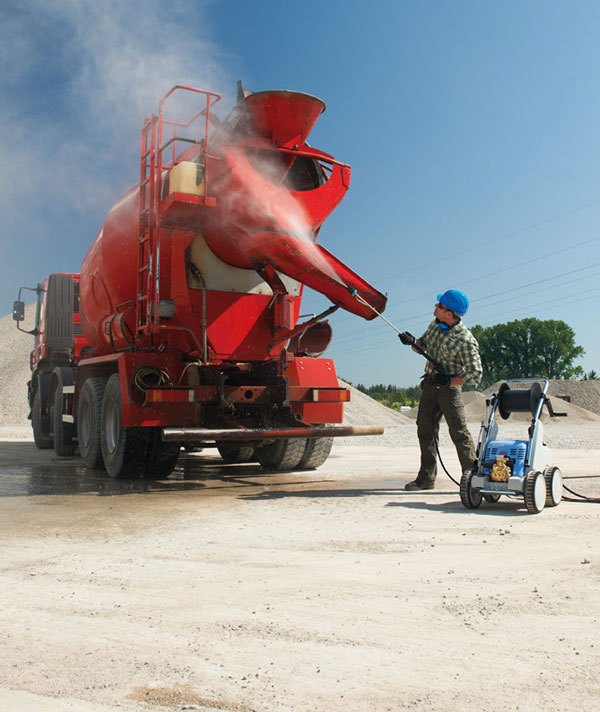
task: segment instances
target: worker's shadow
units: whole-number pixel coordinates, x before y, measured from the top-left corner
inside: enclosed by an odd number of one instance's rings
[[[268,491],[247,495],[241,495],[240,499],[251,501],[263,501],[290,498],[348,498],[372,495],[390,494],[390,490],[362,489],[352,488],[354,489],[336,489],[296,490]]]
[[[427,502],[422,500],[412,499],[415,495],[404,495],[401,501],[390,501],[384,506],[389,507],[400,507],[412,509],[435,511],[445,513],[453,513],[459,510],[462,506],[461,502],[454,499],[445,501]],[[436,496],[448,496],[448,493],[440,493]]]
[[[380,496],[414,497],[413,494],[406,493],[393,487],[387,488],[357,488],[311,489],[268,491],[245,495],[240,495],[240,499],[248,501],[264,501],[291,498],[308,498],[321,499],[352,498],[374,496]],[[439,509],[444,512],[446,508],[455,506],[454,502],[439,503],[411,502],[395,502],[389,502],[384,506],[405,506],[415,508]],[[440,497],[449,496],[447,492],[428,493],[428,496]],[[459,500],[458,505],[462,507]]]
[[[399,499],[385,503],[384,507],[400,507],[411,509],[434,511],[450,514],[461,512],[484,515],[492,514],[496,516],[509,516],[522,515],[523,503],[515,502],[482,503],[480,508],[473,510],[466,510],[459,498],[452,492],[427,492],[427,498],[434,497],[436,501],[425,501],[419,498],[419,493],[410,493],[390,487],[391,488],[358,488],[312,489],[268,491],[245,495],[239,495],[239,499],[246,501],[267,501],[291,498],[310,498],[319,499],[352,498],[372,496],[380,496],[395,497]]]
[[[422,501],[399,501],[389,502],[384,506],[389,507],[401,507],[413,509],[436,511],[444,513],[454,513],[462,511],[471,515],[485,515],[504,516],[508,517],[517,515],[522,516],[525,507],[523,502],[513,501],[502,501],[495,503],[489,503],[483,502],[479,508],[470,510],[465,509],[460,500],[460,498],[455,500],[439,503],[434,503]]]

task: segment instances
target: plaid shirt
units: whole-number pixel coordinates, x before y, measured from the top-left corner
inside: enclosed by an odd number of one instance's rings
[[[422,349],[436,361],[440,363],[448,374],[462,377],[466,385],[476,385],[479,381],[483,372],[479,351],[478,343],[467,327],[461,321],[449,330],[440,330],[435,319],[429,325],[418,341]],[[426,374],[431,374],[434,368],[428,360],[426,366]]]

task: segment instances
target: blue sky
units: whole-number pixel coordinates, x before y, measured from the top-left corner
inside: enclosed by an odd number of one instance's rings
[[[0,313],[8,314],[20,285],[34,286],[49,271],[76,271],[113,201],[137,178],[140,123],[170,86],[184,82],[224,94],[224,110],[232,103],[238,78],[251,90],[296,89],[320,96],[328,106],[311,136],[311,143],[353,165],[352,187],[321,233],[320,242],[390,297],[386,316],[403,330],[421,333],[430,319],[436,293],[450,287],[464,289],[473,301],[465,323],[487,325],[530,316],[567,321],[586,352],[579,365],[600,371],[600,336],[596,325],[600,291],[600,6],[595,2],[358,2],[335,0],[303,3],[230,0],[156,2],[4,0],[0,9],[0,214]],[[354,382],[415,385],[422,370],[422,359],[406,348],[380,319],[370,323],[340,311],[332,317],[334,343],[330,350],[341,376]],[[302,311],[311,312],[328,306],[323,296],[308,294]]]

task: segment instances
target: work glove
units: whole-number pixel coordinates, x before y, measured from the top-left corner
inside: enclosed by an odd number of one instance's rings
[[[413,346],[416,342],[416,338],[408,332],[402,332],[398,334],[400,340],[403,345]]]

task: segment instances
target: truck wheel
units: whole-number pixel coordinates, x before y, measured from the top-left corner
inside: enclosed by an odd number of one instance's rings
[[[289,439],[278,439],[273,443],[257,449],[256,454],[258,460],[263,469],[269,471],[289,471],[297,468],[304,454],[306,446],[306,438],[291,438]]]
[[[297,469],[316,469],[324,463],[328,457],[332,449],[333,441],[333,437],[324,437],[320,438],[307,438],[305,450]]]
[[[256,458],[254,447],[249,445],[236,445],[221,443],[217,443],[217,449],[222,458],[225,463],[243,463],[250,462]]]
[[[48,449],[52,447],[52,439],[50,436],[50,431],[48,419],[42,413],[41,393],[39,387],[35,394],[32,411],[32,427],[35,445],[39,449]]]
[[[65,384],[62,374],[58,368],[55,372],[57,379],[57,383],[54,395],[54,400],[51,411],[51,420],[55,454],[59,456],[70,456],[74,454],[76,447],[76,443],[74,442],[75,432],[74,424],[64,423],[62,419],[64,398],[63,390],[63,386],[71,384]]]
[[[101,445],[101,419],[102,405],[106,382],[105,378],[91,377],[84,382],[79,398],[77,412],[77,436],[80,455],[87,469],[104,469]]]
[[[107,382],[102,405],[101,424],[101,446],[104,463],[109,476],[113,478],[140,478],[145,476],[146,467],[150,443],[150,428],[123,428],[122,423],[122,403],[119,374],[113,374]]]
[[[155,428],[150,435],[149,446],[146,467],[142,476],[146,478],[157,479],[165,479],[171,474],[177,463],[181,449],[179,443],[163,442],[161,439],[161,428]]]

